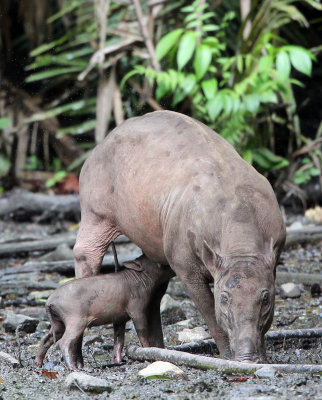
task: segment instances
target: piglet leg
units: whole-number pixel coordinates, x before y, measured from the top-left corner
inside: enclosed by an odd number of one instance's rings
[[[149,334],[148,332],[149,342],[150,346],[155,347],[164,348],[164,344],[160,312],[160,304],[161,300],[167,289],[168,281],[158,287],[156,291],[153,295],[149,305],[148,317],[149,323]]]
[[[125,327],[126,322],[123,322],[119,323],[115,323],[113,324],[114,330],[114,345],[112,359],[112,363],[116,363],[118,364],[122,362],[122,350],[124,345]]]
[[[59,342],[59,346],[63,355],[65,361],[69,369],[76,370],[83,366],[82,349],[81,351],[82,344],[83,332],[86,327],[82,321],[70,321],[69,325],[66,330],[63,336]]]
[[[35,360],[34,365],[37,367],[41,367],[43,363],[43,361],[49,348],[57,341],[62,337],[65,330],[65,328],[64,324],[60,321],[51,319],[52,326],[48,333],[41,339],[38,350]]]
[[[149,332],[147,316],[147,311],[145,308],[141,310],[136,310],[133,312],[128,311],[130,316],[133,321],[138,337],[142,347],[151,347],[149,335]]]
[[[43,363],[43,361],[48,350],[54,343],[54,341],[53,332],[51,328],[50,330],[42,339],[39,345],[39,347],[35,360],[34,365],[37,367],[41,367]]]

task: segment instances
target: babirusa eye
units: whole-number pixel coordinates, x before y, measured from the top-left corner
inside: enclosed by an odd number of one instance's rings
[[[263,304],[268,304],[269,300],[269,294],[270,293],[266,292],[263,294],[262,300]]]
[[[228,296],[224,294],[222,294],[221,297],[221,303],[223,304],[227,304],[228,302]]]

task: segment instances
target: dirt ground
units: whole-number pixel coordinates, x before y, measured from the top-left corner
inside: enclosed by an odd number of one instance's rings
[[[83,371],[91,375],[104,378],[110,382],[111,393],[97,394],[76,389],[66,389],[64,382],[69,373],[61,359],[58,348],[53,347],[49,351],[42,369],[32,367],[39,341],[49,326],[44,310],[44,301],[35,299],[26,290],[26,282],[49,283],[56,284],[66,277],[57,273],[40,274],[42,273],[17,274],[15,284],[10,287],[5,276],[0,274],[1,299],[0,306],[0,350],[21,360],[22,367],[16,368],[0,360],[0,399],[106,399],[253,399],[264,400],[283,399],[322,399],[321,375],[315,374],[293,374],[279,373],[273,378],[257,378],[253,375],[231,375],[213,370],[204,371],[187,367],[182,367],[187,376],[187,380],[144,380],[137,375],[138,371],[150,364],[130,360],[124,355],[125,365],[114,367],[109,366],[113,341],[113,332],[111,327],[99,327],[88,330],[83,345],[85,367]],[[321,328],[322,298],[311,296],[311,287],[301,285],[301,297],[293,299],[283,299],[277,286],[275,316],[271,330],[305,328]],[[274,363],[304,363],[321,364],[322,348],[321,339],[293,339],[282,341],[267,341],[268,358]],[[322,242],[314,245],[299,246],[282,254],[278,271],[321,273],[322,253]],[[168,292],[174,299],[180,302],[180,309],[190,321],[191,327],[201,326],[206,328],[192,301],[188,298],[180,282],[175,277],[169,285]],[[37,317],[40,321],[34,333],[22,333],[18,339],[15,333],[4,332],[3,321],[9,311]],[[31,224],[5,224],[0,222],[0,238],[10,234],[17,237],[27,233],[30,235],[41,232],[50,233],[53,228]],[[177,332],[184,328],[170,320],[164,315],[163,322],[166,347],[179,344]],[[39,252],[0,260],[0,273],[3,268],[18,265],[29,259],[35,260],[44,254]],[[130,322],[126,334],[126,343],[139,344],[133,326]],[[57,373],[48,375],[47,371]],[[240,377],[248,379],[235,379]]]

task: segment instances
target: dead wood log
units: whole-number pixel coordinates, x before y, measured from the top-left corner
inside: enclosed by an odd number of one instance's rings
[[[288,330],[270,331],[266,333],[265,338],[267,340],[278,340],[297,339],[322,338],[322,329],[296,329],[294,330]],[[212,339],[208,339],[197,342],[192,342],[174,346],[173,346],[168,349],[174,350],[192,353],[207,353],[212,354],[218,351],[215,341]]]
[[[7,268],[0,271],[0,278],[6,275],[6,279],[10,279],[10,276],[15,274],[32,272],[51,273],[57,272],[63,275],[70,275],[74,273],[74,260],[68,260],[66,261],[38,262],[32,261],[20,266]],[[103,258],[102,267],[101,272],[115,272],[115,263],[113,255],[108,255]],[[127,261],[132,260],[136,258],[141,255],[140,250],[135,249],[137,250],[129,251],[118,256],[119,265]]]
[[[16,189],[6,193],[0,199],[0,218],[7,219],[13,219],[21,221],[29,220],[38,215],[37,222],[55,218],[70,219],[74,221],[80,221],[80,210],[79,195],[55,195],[55,196],[29,192],[21,189]]]
[[[281,285],[281,284],[290,282],[297,283],[301,283],[307,285],[312,285],[315,283],[322,284],[322,275],[320,274],[299,273],[283,272],[277,272],[276,277],[276,284]]]
[[[290,339],[294,338],[298,339],[309,338],[321,338],[322,336],[322,328],[318,328],[316,329],[300,329],[288,330],[270,331],[266,333],[265,338],[266,339],[273,340]]]
[[[183,365],[205,370],[210,369],[217,369],[229,373],[243,373],[250,374],[266,366],[272,367],[277,371],[293,373],[322,373],[322,366],[310,364],[295,365],[291,364],[265,364],[245,363],[234,361],[225,360],[221,359],[191,354],[174,350],[163,349],[151,347],[149,348],[144,348],[133,346],[129,346],[127,349],[127,356],[133,360],[146,361],[167,361],[179,365]]]
[[[287,233],[286,238],[285,249],[286,249],[298,244],[313,243],[322,240],[322,225],[318,225],[320,226],[303,226],[302,228],[294,229],[287,228]]]
[[[34,240],[22,242],[15,242],[5,243],[0,245],[0,257],[4,257],[4,256],[22,253],[26,253],[36,251],[45,251],[52,250],[56,249],[59,245],[64,243],[73,248],[76,240],[76,232],[70,232],[65,234],[58,234],[51,237],[46,238],[38,240]],[[129,239],[123,235],[122,235],[115,239],[115,243],[128,243]]]

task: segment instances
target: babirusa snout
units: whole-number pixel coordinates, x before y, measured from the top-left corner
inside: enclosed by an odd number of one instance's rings
[[[260,362],[260,351],[259,347],[254,339],[247,337],[248,338],[238,339],[235,342],[235,350],[236,348],[235,357],[236,361],[245,362],[252,362],[256,363]]]

